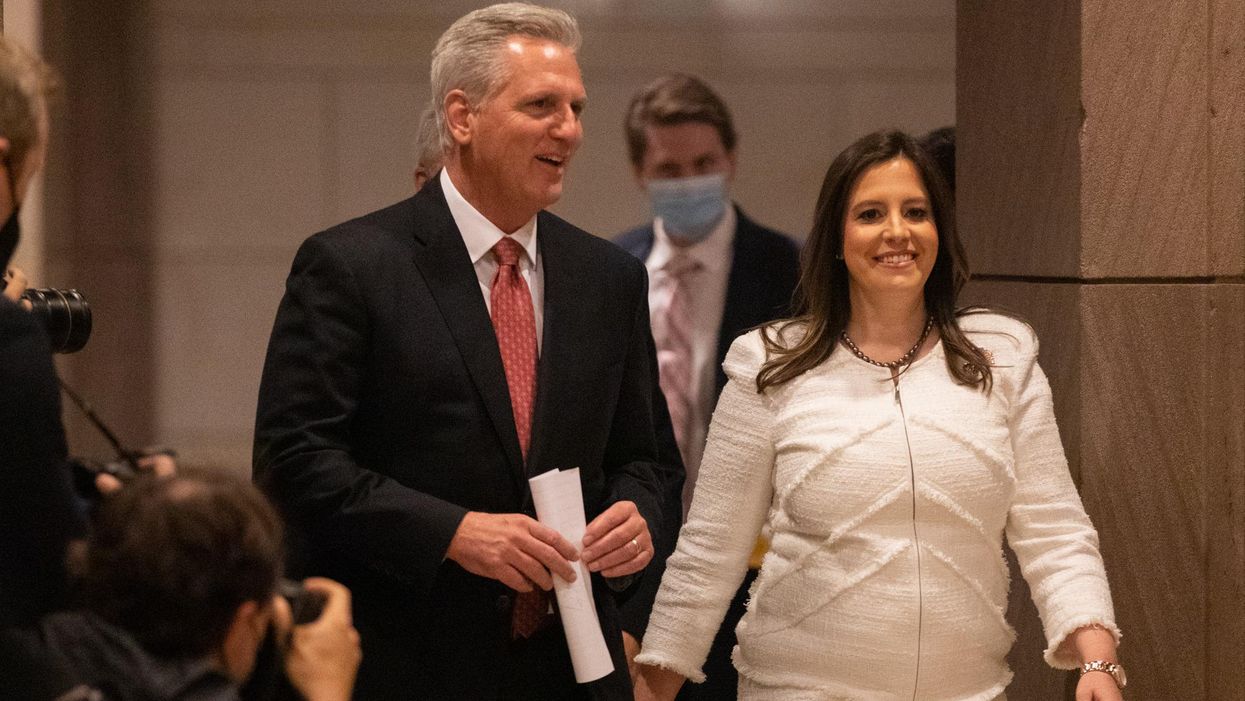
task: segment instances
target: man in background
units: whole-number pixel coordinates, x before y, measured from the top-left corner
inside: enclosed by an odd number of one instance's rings
[[[919,138],[919,144],[931,157],[937,165],[945,180],[951,193],[954,197],[955,191],[956,157],[956,132],[954,126],[945,126],[931,131]]]
[[[737,168],[737,137],[728,108],[706,83],[688,74],[668,74],[653,81],[633,96],[623,123],[635,179],[648,196],[654,219],[617,237],[614,241],[644,262],[650,277],[649,304],[660,369],[661,384],[687,475],[681,491],[666,489],[666,523],[660,531],[671,537],[660,544],[653,569],[660,570],[692,498],[713,407],[726,379],[720,364],[735,337],[752,327],[787,315],[799,273],[798,249],[790,238],[752,222],[727,194]],[[704,685],[684,685],[680,698],[717,699],[736,697],[736,674],[729,657],[735,642],[734,628],[743,614],[747,591],[759,566],[759,550],[709,654]],[[632,658],[643,632],[659,578],[649,573],[640,592],[624,608],[624,636]]]
[[[414,190],[418,192],[442,167],[442,149],[440,132],[437,123],[435,109],[430,106],[423,111],[419,119],[415,144],[416,165],[413,171]]]

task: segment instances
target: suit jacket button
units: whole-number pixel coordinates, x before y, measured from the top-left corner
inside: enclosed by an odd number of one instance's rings
[[[502,594],[497,597],[495,604],[496,609],[499,614],[509,614],[512,606],[512,596],[506,594]]]

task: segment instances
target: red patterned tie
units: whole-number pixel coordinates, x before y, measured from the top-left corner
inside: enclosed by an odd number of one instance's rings
[[[523,247],[510,237],[504,237],[492,248],[499,267],[491,288],[491,316],[501,355],[510,396],[515,424],[523,457],[527,456],[530,440],[531,417],[535,391],[537,350],[534,310],[528,286],[519,271],[518,264]]]
[[[499,266],[490,292],[491,316],[503,364],[521,451],[525,461],[529,450],[532,410],[536,386],[537,349],[534,310],[529,289],[518,268],[522,246],[510,237],[503,237],[492,249]],[[549,601],[547,592],[537,589],[532,592],[517,594],[512,615],[512,636],[529,638],[548,622]]]

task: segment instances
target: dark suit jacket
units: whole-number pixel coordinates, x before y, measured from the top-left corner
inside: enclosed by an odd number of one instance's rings
[[[32,624],[45,614],[66,604],[67,582],[64,561],[68,542],[85,534],[66,461],[66,444],[61,421],[60,394],[47,335],[32,315],[6,298],[0,298],[0,628]]]
[[[715,390],[720,393],[727,380],[721,364],[734,339],[750,328],[789,315],[793,294],[799,275],[799,248],[789,237],[754,223],[736,206],[737,222],[723,314],[719,331]],[[642,637],[664,567],[665,559],[673,550],[681,524],[682,480],[664,485],[663,500],[666,522],[660,531],[663,540],[656,544],[656,554],[636,592],[623,606],[623,628],[638,639]],[[613,240],[641,261],[646,260],[653,247],[655,235],[652,222],[621,234]],[[663,457],[678,453],[672,432],[659,436]],[[664,406],[654,410],[665,413]]]
[[[632,500],[651,525],[662,523],[658,485],[668,479],[657,459],[652,394],[658,392],[655,356],[648,320],[645,270],[630,255],[544,211],[538,215],[538,236],[545,286],[545,311],[530,453],[523,465],[498,345],[475,272],[436,178],[410,199],[310,237],[297,253],[273,329],[259,394],[254,465],[256,478],[287,515],[299,560],[295,572],[333,577],[351,586],[365,655],[357,692],[360,698],[497,699],[500,670],[513,651],[508,628],[513,591],[496,581],[472,575],[444,557],[451,539],[466,511],[534,513],[526,478],[551,469],[580,467],[588,520],[618,500]],[[599,616],[616,661],[615,674],[588,686],[594,698],[631,698],[622,656],[614,592],[598,577],[593,578]],[[570,675],[570,668],[549,671],[550,699]]]

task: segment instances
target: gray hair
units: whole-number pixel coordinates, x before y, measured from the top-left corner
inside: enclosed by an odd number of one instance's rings
[[[444,101],[449,92],[456,89],[463,90],[472,106],[477,108],[497,93],[505,81],[505,61],[501,51],[510,37],[519,36],[556,42],[575,52],[579,49],[582,39],[576,20],[565,11],[518,2],[494,5],[471,12],[457,20],[441,35],[432,52],[431,73],[431,92],[442,149],[448,151],[453,143],[445,116]]]

